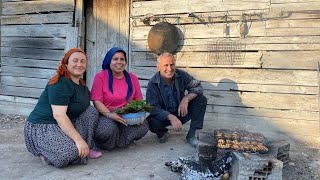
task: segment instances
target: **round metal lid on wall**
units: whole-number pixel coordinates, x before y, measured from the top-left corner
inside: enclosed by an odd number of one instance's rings
[[[148,45],[151,50],[156,54],[159,55],[164,52],[167,52],[172,53],[177,49],[179,41],[179,36],[178,29],[173,25],[167,22],[160,22],[153,26],[150,30],[148,34]]]

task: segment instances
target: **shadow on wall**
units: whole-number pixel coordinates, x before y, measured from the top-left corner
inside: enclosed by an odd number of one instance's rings
[[[290,119],[290,111],[285,111],[277,109],[258,107],[251,107],[243,103],[242,96],[245,93],[254,93],[260,93],[258,92],[245,92],[241,90],[236,82],[230,79],[222,79],[217,83],[202,82],[205,90],[205,94],[208,99],[207,112],[205,118],[205,122],[204,131],[214,131],[212,130],[221,128],[226,129],[234,129],[245,130],[251,132],[261,133],[271,139],[283,139],[288,141],[293,144],[294,149],[294,143],[299,142],[304,143],[313,141],[305,137],[304,139],[300,139],[301,131],[302,128],[297,125],[298,120],[294,119]],[[308,135],[313,136],[312,132]]]

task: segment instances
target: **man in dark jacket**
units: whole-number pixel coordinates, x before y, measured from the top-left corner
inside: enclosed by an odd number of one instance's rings
[[[167,126],[172,125],[174,130],[179,131],[182,129],[182,125],[191,119],[190,129],[189,130],[186,137],[188,143],[194,147],[196,146],[195,139],[195,133],[197,129],[202,129],[204,116],[206,110],[207,100],[203,93],[203,89],[200,82],[184,71],[176,69],[174,56],[169,53],[163,53],[158,58],[157,67],[158,71],[150,80],[147,87],[146,97],[147,103],[155,107],[151,113],[147,118],[149,125],[150,131],[157,134],[160,143],[166,142],[168,138],[168,131]],[[184,94],[186,90],[188,93]]]

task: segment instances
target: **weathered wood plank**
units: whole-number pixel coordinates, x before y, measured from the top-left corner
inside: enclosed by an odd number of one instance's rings
[[[311,87],[313,86],[302,86],[282,85],[278,85],[256,84],[238,84],[231,80],[230,79],[227,83],[228,79],[224,79],[225,82],[223,82],[219,83],[201,82],[202,85],[204,89],[212,91],[227,91],[252,92],[271,93],[275,93],[296,94],[302,94],[313,95],[317,95],[318,91],[318,87],[317,86]],[[139,80],[140,82],[140,86],[145,88],[147,86],[148,80]]]
[[[68,30],[67,34],[65,47],[64,52],[66,53],[69,49],[73,48],[78,47],[78,41],[79,33],[78,35],[79,27],[69,27]]]
[[[194,43],[191,42],[193,39],[187,39],[188,43],[180,42],[178,48],[176,48],[180,51],[189,51],[194,52],[199,51],[203,52],[205,51],[209,51],[208,49],[215,51],[215,47],[216,47],[224,43],[232,45],[236,47],[238,47],[234,45],[243,45],[238,49],[242,51],[242,52],[249,51],[270,51],[299,50],[299,51],[304,50],[320,50],[320,43],[316,44],[311,42],[303,43],[299,42],[287,44],[280,44],[270,43],[270,44],[267,42],[259,44],[251,44],[252,42],[236,38],[224,39],[219,38],[215,39],[195,39]],[[134,41],[133,44],[132,51],[151,51],[148,47],[147,41],[143,40],[137,40],[139,41]],[[315,42],[320,40],[313,40]],[[313,38],[316,39],[318,38]]]
[[[47,0],[45,1],[28,1],[10,2],[6,2],[2,3],[2,14],[5,15],[23,14],[28,13],[50,12],[53,11],[73,11],[74,9],[74,0],[63,0],[65,1],[57,0]]]
[[[312,95],[290,94],[264,93],[250,92],[233,92],[205,91],[205,95],[207,96],[208,100],[208,104],[218,105],[223,106],[231,106],[246,107],[263,108],[282,109],[295,110],[314,111],[318,111],[317,95]]]
[[[107,22],[108,29],[107,34],[107,49],[105,49],[106,51],[113,47],[118,46],[125,46],[119,44],[120,36],[122,36],[119,32],[120,28],[119,23],[120,13],[119,1],[115,1],[111,0],[112,1],[107,1],[107,9],[103,9],[104,11],[104,15],[107,16],[108,21]],[[119,9],[117,11],[113,10],[115,9]],[[104,23],[106,23],[105,21]],[[106,54],[105,52],[104,54]]]
[[[61,13],[41,14],[28,14],[9,16],[2,16],[1,19],[1,23],[2,25],[17,24],[43,24],[62,23],[67,23],[71,24],[73,21],[73,12],[61,12]]]
[[[127,54],[127,59],[129,55],[130,57],[129,50],[129,30],[130,26],[129,21],[130,12],[129,11],[130,1],[126,0],[120,0],[119,3],[119,32],[120,36],[118,41],[121,46],[125,51]]]
[[[291,37],[260,37],[232,38],[227,38],[228,39],[248,45],[255,45],[259,44],[264,45],[274,44],[278,45],[287,44],[320,44],[320,38],[316,38],[313,36],[295,36]],[[192,38],[188,39],[183,39],[178,42],[178,45],[183,46],[183,45],[188,46],[203,45],[207,45],[208,43],[212,43],[221,41],[226,39],[226,38],[207,38],[201,39]],[[143,40],[136,40],[132,41],[132,50],[135,51],[145,51],[149,49],[148,47],[147,40],[145,39]]]
[[[38,101],[38,99],[30,98],[17,97],[13,96],[0,95],[0,102],[10,102],[14,103],[27,104],[31,104],[35,105]]]
[[[5,57],[1,57],[1,62],[3,66],[8,66],[25,67],[34,67],[50,69],[57,69],[60,63],[60,61],[54,61],[31,59],[15,58]]]
[[[108,23],[107,9],[108,11],[108,3],[107,3],[103,0],[96,0],[96,3],[94,3],[94,11],[96,11],[95,15],[96,27],[95,26],[96,32],[94,32],[96,37],[96,41],[95,45],[96,47],[96,51],[95,53],[96,57],[95,62],[96,60],[96,66],[95,73],[99,71],[101,67],[102,63],[107,51],[109,50],[108,44],[109,42],[108,31],[110,30],[107,21]],[[109,10],[112,11],[112,10],[113,9]]]
[[[44,89],[31,88],[25,87],[21,87],[7,86],[1,85],[0,88],[0,94],[4,95],[8,95],[22,97],[39,98],[43,90]]]
[[[177,67],[242,67],[257,68],[261,67],[264,68],[281,69],[304,70],[317,70],[317,63],[319,60],[318,55],[320,52],[318,51],[281,51],[277,52],[273,51],[265,51],[261,56],[261,52],[251,53],[249,52],[245,53],[245,58],[237,63],[232,64],[227,62],[223,64],[219,63],[214,64],[210,62],[208,57],[214,58],[212,53],[204,52],[179,52],[176,54],[177,62]],[[132,66],[155,66],[157,57],[155,54],[148,52],[132,52]]]
[[[263,55],[262,60],[263,62],[262,67],[265,68],[290,69],[302,69],[317,70],[317,67],[319,59],[318,54],[319,56],[320,52],[318,51],[283,51],[279,52],[268,52]]]
[[[135,16],[140,15],[144,15],[149,13],[156,14],[171,14],[178,13],[201,12],[224,11],[232,11],[237,10],[242,11],[254,9],[264,9],[269,8],[270,5],[269,2],[256,2],[252,3],[244,2],[238,2],[222,1],[214,0],[216,1],[208,0],[187,1],[179,0],[174,1],[168,0],[163,0],[161,1],[141,1],[132,3],[132,15]]]
[[[319,0],[271,0],[272,5],[273,4],[277,4],[290,3],[299,3],[314,2],[320,2]]]
[[[29,77],[40,78],[49,79],[55,74],[55,70],[39,68],[34,68],[18,67],[2,66],[2,73],[1,71],[2,76],[10,76],[25,77]]]
[[[199,38],[216,38],[221,37],[219,38],[225,37],[225,36],[223,32],[223,28],[224,24],[222,23],[217,23],[215,24],[200,24],[186,25],[182,25],[178,27],[180,30],[179,35],[180,33],[180,39]],[[247,37],[253,36],[264,36],[266,35],[265,28],[265,23],[264,21],[261,21],[257,22],[253,22],[247,25],[249,26]],[[132,39],[134,40],[138,40],[147,39],[151,26],[142,26],[140,27],[132,27]],[[239,23],[229,23],[230,25],[230,37],[240,37],[240,30]]]
[[[316,11],[320,9],[320,3],[318,2],[307,2],[303,1],[305,2],[289,3],[279,3],[281,4],[272,3],[270,9],[272,11],[276,10],[287,11],[299,11],[297,12],[306,11]]]
[[[312,95],[290,94],[267,93],[251,92],[246,92],[218,91],[206,91],[205,89],[204,94],[208,100],[208,105],[221,106],[231,106],[247,108],[256,108],[273,109],[277,109],[301,111],[310,111],[317,112],[318,108],[317,95]],[[142,92],[145,94],[146,89],[142,87]]]
[[[262,69],[241,69],[219,68],[180,68],[186,71],[192,75],[196,78],[203,81],[220,83],[233,81],[238,84],[259,84],[280,85],[284,85],[311,86],[316,87],[318,82],[317,77],[317,71],[292,70],[284,70]],[[157,71],[155,67],[137,67],[133,66],[131,71],[137,75],[141,79],[150,79]]]
[[[222,114],[239,115],[250,116],[254,116],[262,118],[281,118],[288,119],[305,120],[318,121],[319,119],[319,112],[305,111],[284,110],[271,109],[255,108],[234,107],[228,106],[208,105],[207,104],[207,108],[206,113],[217,113]]]
[[[46,84],[48,83],[49,79],[30,78],[24,77],[19,77],[5,76],[1,76],[1,84],[6,86],[10,86],[25,87],[42,89],[45,88]]]
[[[64,51],[62,50],[41,49],[25,48],[17,48],[5,47],[1,47],[1,56],[6,57],[25,58],[38,59],[57,60],[61,60],[64,54]]]
[[[29,104],[14,103],[10,102],[6,102],[0,101],[0,113],[5,114],[16,114],[28,116],[32,111],[33,110],[35,105]]]
[[[229,22],[238,22],[241,20],[243,13],[248,21],[258,21],[265,20],[263,21],[274,20],[283,20],[281,21],[292,19],[301,19],[305,20],[312,19],[320,19],[320,14],[316,11],[304,11],[300,12],[284,11],[272,11],[263,9],[259,10],[255,10],[237,11],[228,11],[228,16]],[[155,25],[161,21],[165,21],[176,25],[187,24],[220,23],[225,22],[225,18],[226,12],[212,12],[208,13],[198,12],[194,14],[202,18],[200,20],[193,17],[189,17],[189,14],[183,14],[163,15],[153,14],[153,16],[150,20],[148,25]],[[143,22],[144,16],[132,16],[133,26],[146,26],[146,23]]]
[[[206,128],[228,128],[234,129],[236,128],[246,130],[251,132],[270,133],[276,133],[283,132],[289,134],[314,136],[315,135],[319,136],[319,121],[310,121],[296,120],[280,118],[261,118],[253,116],[232,115],[226,114],[210,113],[206,114],[206,118],[205,122]]]
[[[303,11],[299,12],[285,11],[280,10],[276,11],[272,11],[266,10],[260,9],[262,10],[240,11],[228,11],[228,23],[234,22],[238,22],[242,19],[244,14],[246,19],[249,23],[253,21],[274,21],[301,20],[306,20],[319,19],[320,15],[317,11]],[[193,17],[189,17],[189,14],[181,14],[165,15],[161,15],[153,14],[148,23],[143,22],[144,16],[140,16],[132,17],[132,22],[133,20],[132,26],[141,26],[152,25],[152,26],[161,21],[165,21],[177,26],[183,24],[183,25],[188,24],[196,24],[225,23],[225,18],[226,12],[215,12],[205,13],[199,12],[194,14],[198,15],[197,16],[201,17],[201,21],[198,19]]]
[[[84,0],[76,0],[75,3],[75,13],[74,17],[75,25],[76,33],[72,33],[77,36],[74,37],[77,43],[74,47],[78,47],[84,49],[85,43],[85,24],[86,24],[84,16],[85,12],[85,9]]]
[[[313,19],[307,20],[303,19],[305,20],[270,20],[266,21],[266,28],[302,28],[300,27],[307,28],[305,27],[314,28],[319,28],[320,26],[320,19]]]
[[[179,67],[237,67],[256,68],[260,68],[262,62],[260,61],[262,54],[261,52],[257,52],[241,53],[244,58],[235,62],[228,61],[218,62],[218,60],[213,58],[217,55],[213,52],[194,52],[190,51],[192,52],[178,52],[176,55],[176,65]],[[150,52],[132,52],[132,57],[131,55],[132,61],[132,65],[137,66],[151,66],[155,67],[157,62],[156,57],[157,59],[157,56]]]
[[[55,25],[52,24],[48,25],[15,25],[1,26],[1,37],[9,36],[24,37],[53,37],[57,38],[62,37],[62,38],[66,37],[68,27],[71,27],[71,24],[61,24]]]
[[[1,46],[4,47],[4,46],[9,47],[19,47],[38,48],[57,49],[64,49],[65,47],[66,39],[64,38],[42,38],[22,37],[1,37]]]
[[[86,52],[88,61],[87,65],[86,76],[86,83],[90,90],[91,89],[94,77],[97,72],[97,49],[96,45],[97,37],[96,39],[97,32],[97,28],[96,30],[97,24],[97,1],[88,1],[87,5],[86,16],[86,24],[87,22],[86,29]]]
[[[320,34],[319,28],[274,28],[270,29],[266,29],[266,36],[319,36]]]

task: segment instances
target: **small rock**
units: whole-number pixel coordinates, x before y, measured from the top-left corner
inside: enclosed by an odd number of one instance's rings
[[[295,164],[296,163],[292,162],[287,163],[291,166],[295,166]]]

